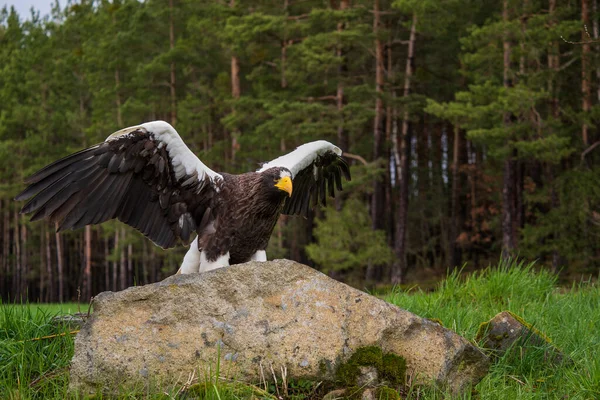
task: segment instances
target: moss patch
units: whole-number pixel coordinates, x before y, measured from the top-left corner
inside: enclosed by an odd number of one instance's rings
[[[336,371],[336,380],[343,385],[348,387],[356,385],[357,379],[359,375],[361,366],[371,366],[376,369],[380,380],[384,380],[395,386],[399,386],[405,384],[406,362],[404,358],[392,353],[383,353],[380,347],[374,346],[368,346],[357,349],[347,362],[340,364]]]
[[[387,386],[383,386],[383,387],[378,388],[376,394],[377,399],[382,400],[400,400],[400,396],[398,392],[394,389]]]
[[[490,324],[490,320],[485,322],[481,323],[478,328],[475,337],[475,341],[479,342],[480,341],[484,338],[487,333],[489,329]]]
[[[379,371],[381,378],[387,381],[394,386],[404,385],[405,381],[406,369],[406,360],[402,357],[392,353],[387,353],[383,355],[381,368]]]

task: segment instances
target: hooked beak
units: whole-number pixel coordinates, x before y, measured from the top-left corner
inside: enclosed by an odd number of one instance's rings
[[[288,193],[289,197],[291,197],[292,193],[292,182],[291,178],[286,176],[278,180],[275,185],[277,188]]]

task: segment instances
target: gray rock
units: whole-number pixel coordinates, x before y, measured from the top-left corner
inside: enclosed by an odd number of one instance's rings
[[[487,357],[468,341],[446,328],[332,279],[309,267],[287,260],[252,262],[199,274],[175,275],[159,283],[128,289],[117,293],[103,292],[95,298],[93,314],[76,337],[71,369],[70,388],[81,393],[116,392],[120,386],[164,385],[185,382],[194,371],[198,377],[208,376],[206,371],[214,371],[220,357],[220,374],[255,382],[285,370],[288,379],[313,378],[320,380],[334,379],[336,367],[349,358],[356,349],[366,346],[379,346],[383,351],[397,354],[405,358],[414,383],[435,382],[456,392],[475,384],[486,374],[489,362]]]
[[[555,363],[559,363],[563,361],[563,356],[560,350],[553,346],[550,339],[544,334],[525,321],[520,317],[508,311],[504,311],[499,313],[487,322],[482,324],[479,329],[476,336],[476,340],[480,343],[482,348],[491,352],[495,359],[499,358],[511,349],[518,349],[520,354],[522,351],[543,350],[544,360],[549,360]]]
[[[363,391],[361,396],[361,400],[377,400],[376,391],[376,389],[372,388],[368,388]]]
[[[365,387],[374,386],[379,383],[379,379],[378,372],[376,368],[372,366],[359,366],[359,373],[357,377],[356,382],[357,386],[361,387]]]

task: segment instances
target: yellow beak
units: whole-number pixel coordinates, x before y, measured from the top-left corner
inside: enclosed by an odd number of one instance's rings
[[[278,180],[275,185],[277,188],[288,193],[289,197],[291,197],[292,193],[292,182],[291,178],[286,176]]]

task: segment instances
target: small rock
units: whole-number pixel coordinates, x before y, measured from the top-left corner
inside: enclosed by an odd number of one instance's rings
[[[356,381],[357,385],[361,387],[367,387],[376,385],[378,382],[378,372],[376,367],[372,366],[358,366],[358,375]]]
[[[502,311],[487,322],[481,324],[476,335],[476,340],[480,343],[482,348],[489,350],[496,359],[505,354],[507,350],[517,347],[523,349],[544,348],[546,360],[550,359],[553,363],[561,363],[563,356],[559,349],[552,345],[551,340],[544,334],[526,322],[520,317],[509,311]]]
[[[368,388],[363,391],[361,396],[361,400],[376,400],[377,398],[376,393],[376,389],[374,388]]]

